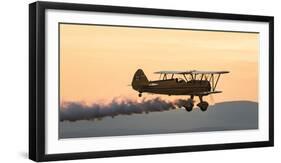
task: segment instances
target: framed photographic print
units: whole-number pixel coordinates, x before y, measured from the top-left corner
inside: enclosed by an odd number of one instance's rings
[[[273,17],[269,16],[246,15],[142,8],[47,2],[36,2],[29,5],[29,80],[29,158],[35,161],[43,161],[90,158],[169,153],[273,146],[273,26]]]

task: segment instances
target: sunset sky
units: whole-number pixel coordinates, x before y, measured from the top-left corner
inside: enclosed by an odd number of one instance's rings
[[[231,72],[222,76],[216,88],[224,93],[212,95],[215,102],[243,100],[258,101],[258,78],[259,34],[255,33],[222,32],[208,31],[145,28],[87,25],[82,25],[60,24],[60,94],[61,102],[66,102],[70,101],[90,103],[107,102],[117,97],[134,99],[138,99],[138,92],[134,91],[130,86],[132,78],[136,70],[142,68],[150,81],[160,78],[157,74],[153,74],[153,72],[163,70],[226,70]],[[170,96],[160,95],[143,94],[143,98],[152,98],[160,96],[166,99],[182,98],[186,99],[189,97],[183,96],[178,96],[174,97]],[[209,96],[206,100],[210,100]]]

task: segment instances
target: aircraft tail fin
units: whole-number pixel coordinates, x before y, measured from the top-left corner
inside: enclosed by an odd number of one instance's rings
[[[133,89],[138,90],[144,86],[146,86],[150,83],[149,82],[147,78],[142,69],[138,69],[135,73],[132,81],[132,85]]]

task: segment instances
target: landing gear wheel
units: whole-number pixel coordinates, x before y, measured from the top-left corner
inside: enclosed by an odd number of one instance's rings
[[[192,111],[193,107],[194,106],[184,106],[187,112],[188,110],[188,112]]]
[[[197,104],[197,106],[202,110],[200,111],[204,111],[202,112],[206,111],[209,105],[207,102],[203,101]]]
[[[184,106],[185,110],[189,112],[191,112],[193,107],[190,107]]]
[[[142,97],[142,94],[140,93],[137,95],[140,97]]]
[[[186,105],[184,105],[184,106],[187,112],[188,110],[188,112],[192,111],[194,104],[192,99],[188,99]]]

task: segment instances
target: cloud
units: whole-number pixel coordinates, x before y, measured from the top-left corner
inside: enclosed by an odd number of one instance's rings
[[[144,99],[140,101],[138,101],[127,99],[121,100],[117,99],[113,99],[109,104],[103,104],[95,103],[91,105],[86,105],[80,102],[64,102],[60,110],[60,121],[64,121],[69,120],[67,121],[88,120],[101,119],[108,116],[113,117],[119,115],[141,114],[145,113],[154,112],[160,112],[178,108],[185,100],[166,101],[160,98],[155,98],[153,99],[147,99],[149,100]]]

